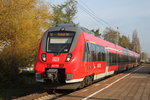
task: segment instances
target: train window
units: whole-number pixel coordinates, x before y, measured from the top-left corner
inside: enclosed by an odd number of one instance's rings
[[[115,61],[116,57],[115,59],[115,54],[112,53],[112,65],[115,65]]]
[[[123,59],[123,55],[120,55],[119,58],[119,63],[122,64]]]
[[[120,60],[119,60],[121,64],[128,64],[126,63],[132,62],[133,58],[127,55],[121,55]]]
[[[114,54],[114,58],[113,63],[115,66],[117,63],[117,54]]]
[[[98,47],[98,61],[101,61],[101,57],[102,57],[101,53],[101,49],[99,45]]]
[[[114,54],[114,65],[118,64],[117,63],[117,54]]]
[[[111,65],[114,65],[115,59],[115,57],[113,53],[111,53]]]
[[[122,59],[122,63],[125,64],[125,55],[123,55]]]
[[[128,56],[128,63],[132,62],[131,61],[131,56]]]
[[[118,58],[117,59],[118,55],[113,53],[109,53],[109,65],[111,66],[112,65],[116,65],[118,61]],[[121,61],[121,55],[119,58],[120,60],[119,61]]]
[[[47,52],[56,53],[65,53],[69,52],[71,46],[74,36],[75,32],[67,32],[63,31],[65,32],[55,32],[49,33],[48,37],[47,38]]]
[[[96,45],[94,44],[92,44],[92,61],[96,61]]]
[[[104,47],[94,44],[87,42],[84,50],[83,61],[105,61],[106,59],[106,53]]]
[[[100,46],[96,45],[96,61],[99,61],[98,56],[99,51],[99,47]]]
[[[111,65],[111,54],[109,52],[108,56],[109,54],[109,65]]]
[[[103,46],[102,57],[102,61],[105,61],[106,59],[106,55],[104,47]]]

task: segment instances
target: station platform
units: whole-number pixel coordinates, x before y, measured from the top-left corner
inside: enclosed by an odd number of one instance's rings
[[[56,100],[150,100],[150,64],[144,64],[142,65],[137,67],[130,70],[110,77],[95,83],[90,86],[87,87],[74,92],[62,97]]]

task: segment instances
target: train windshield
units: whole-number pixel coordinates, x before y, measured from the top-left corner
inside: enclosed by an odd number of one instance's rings
[[[69,52],[71,46],[74,36],[75,32],[68,32],[65,31],[61,32],[53,32],[49,33],[47,40],[47,52],[56,53],[65,53]]]

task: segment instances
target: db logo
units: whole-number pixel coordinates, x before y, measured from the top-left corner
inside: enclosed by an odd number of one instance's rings
[[[52,60],[54,62],[59,62],[59,57],[53,57]]]
[[[97,64],[97,68],[101,68],[101,64]]]

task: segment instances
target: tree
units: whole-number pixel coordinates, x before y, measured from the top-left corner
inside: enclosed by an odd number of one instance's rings
[[[106,28],[103,35],[104,39],[108,41],[113,43],[118,44],[119,40],[120,34],[119,32],[110,28]]]
[[[141,62],[143,63],[147,61],[148,60],[148,56],[146,52],[141,52]]]
[[[139,53],[141,52],[140,45],[140,41],[138,37],[138,33],[135,29],[132,36],[132,45],[131,43],[132,47],[131,49],[136,52]]]
[[[67,0],[64,4],[58,5],[54,5],[53,8],[53,15],[54,13],[53,20],[53,25],[62,24],[62,23],[67,24],[75,24],[73,21],[77,12],[77,1],[75,0]]]
[[[25,66],[30,66],[34,61],[38,45],[39,45],[39,38],[43,32],[43,30],[47,29],[50,25],[50,19],[52,18],[52,14],[49,11],[50,7],[45,3],[40,0],[0,0],[0,26],[1,24],[0,31],[0,43],[5,43],[2,45],[5,45],[3,49],[0,53],[0,68],[1,66],[0,75],[0,80],[2,81],[13,82],[9,80],[17,80],[18,72],[18,67]],[[5,80],[4,78],[5,75]]]
[[[128,37],[124,35],[122,35],[121,37],[120,35],[119,41],[119,45],[125,48],[131,49],[130,48],[130,41]]]
[[[93,30],[95,29],[90,30],[93,32],[96,37],[101,37],[101,34],[99,29]]]

